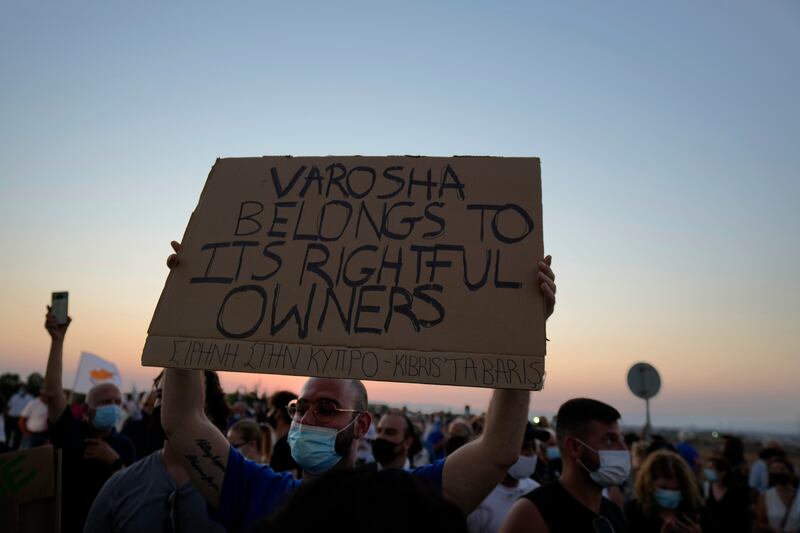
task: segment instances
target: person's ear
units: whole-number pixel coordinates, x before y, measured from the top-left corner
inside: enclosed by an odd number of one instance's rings
[[[371,425],[371,415],[365,412],[358,415],[358,418],[355,424],[356,426],[356,438],[361,438],[365,436],[368,432]]]
[[[563,442],[564,454],[572,458],[575,458],[579,456],[581,452],[581,446],[575,438],[567,436]]]

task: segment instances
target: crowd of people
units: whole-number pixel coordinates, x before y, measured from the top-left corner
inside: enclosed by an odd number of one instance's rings
[[[42,389],[36,399],[22,387],[5,404],[6,446],[28,448],[49,443],[62,450],[62,532],[317,531],[327,528],[361,531],[578,532],[775,532],[800,531],[797,469],[778,442],[767,442],[752,465],[747,462],[742,441],[733,435],[720,437],[717,448],[700,454],[687,433],[674,442],[657,435],[623,433],[618,410],[599,400],[578,397],[562,404],[552,423],[541,417],[535,424],[528,420],[529,392],[495,389],[486,414],[419,413],[369,404],[364,384],[350,379],[309,378],[299,391],[278,391],[267,397],[225,395],[215,371],[163,369],[148,392],[124,397],[113,383],[98,384],[82,399],[62,390],[63,345],[70,323],[59,324],[48,311],[45,327],[52,340]],[[549,258],[539,264],[539,278],[550,315],[556,298]]]

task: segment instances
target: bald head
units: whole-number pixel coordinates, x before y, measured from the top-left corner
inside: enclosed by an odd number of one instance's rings
[[[360,380],[350,379],[349,383],[352,395],[354,409],[362,411],[367,411],[368,407],[368,400],[367,391],[364,385]]]
[[[102,383],[92,388],[87,395],[87,404],[90,409],[96,409],[99,405],[121,404],[121,394],[117,386],[112,383]]]
[[[313,377],[308,379],[301,389],[300,398],[306,398],[306,392],[326,391],[326,396],[337,401],[342,407],[353,409],[360,411],[367,411],[368,401],[367,390],[361,381],[353,379],[325,378]]]

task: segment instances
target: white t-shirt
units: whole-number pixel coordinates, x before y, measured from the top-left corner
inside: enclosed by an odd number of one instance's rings
[[[517,487],[507,487],[499,484],[467,518],[467,523],[470,533],[495,533],[499,531],[513,504],[523,495],[539,487],[539,483],[529,478],[519,480]]]
[[[29,394],[21,395],[17,391],[10,399],[8,405],[8,415],[12,417],[19,417],[26,405],[31,402],[34,398]]]
[[[779,531],[788,532],[797,531],[800,527],[800,496],[796,496],[793,501],[784,528],[781,530],[781,522],[783,521],[787,511],[786,506],[777,493],[777,489],[773,487],[769,489],[765,492],[766,513],[770,527],[774,528]]]
[[[20,416],[26,418],[26,426],[28,430],[33,433],[37,433],[47,431],[48,406],[39,398],[36,398],[25,406]]]

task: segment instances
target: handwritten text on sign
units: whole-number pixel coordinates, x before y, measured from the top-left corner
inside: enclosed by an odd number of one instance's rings
[[[212,172],[184,239],[180,269],[172,274],[181,281],[172,291],[168,281],[149,333],[153,335],[275,342],[356,348],[369,347],[455,353],[483,353],[543,356],[543,320],[540,295],[535,289],[535,263],[542,255],[538,159],[444,158],[275,158],[220,160]],[[297,372],[326,376],[327,369],[306,368]],[[186,315],[194,315],[200,322],[185,321]],[[388,379],[417,381],[393,375]],[[174,300],[177,295],[185,296],[183,303]]]

